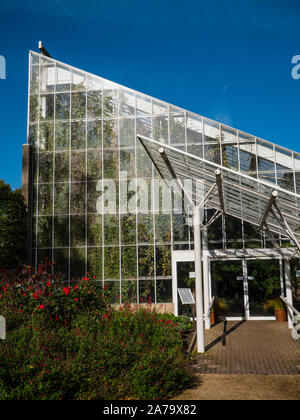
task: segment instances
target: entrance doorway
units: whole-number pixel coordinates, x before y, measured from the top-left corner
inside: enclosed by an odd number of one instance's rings
[[[235,319],[243,319],[262,320],[275,319],[273,311],[264,307],[267,301],[283,294],[282,287],[282,277],[281,262],[279,259],[249,260],[244,259],[231,261],[221,260],[211,262],[211,280],[212,293],[217,299],[220,305],[220,310],[223,316],[228,320]]]
[[[268,257],[254,257],[249,251],[249,256],[235,257],[231,254],[229,258],[224,258],[224,256],[217,257],[214,252],[207,251],[204,255],[203,262],[204,276],[207,276],[209,280],[209,300],[214,296],[221,308],[221,317],[230,320],[275,320],[273,311],[265,310],[265,304],[267,300],[284,294],[283,266],[281,258],[275,254],[272,249],[273,253]],[[188,311],[193,311],[193,307],[187,308],[182,304],[178,295],[178,288],[191,288],[193,294],[195,289],[194,268],[194,251],[173,251],[172,256],[173,291],[174,311],[175,315],[187,314]]]

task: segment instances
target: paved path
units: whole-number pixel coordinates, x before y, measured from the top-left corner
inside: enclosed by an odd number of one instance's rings
[[[291,332],[286,323],[282,324],[274,321],[238,321],[232,322],[227,322],[226,344],[224,341],[224,322],[221,322],[205,332],[206,348],[206,355],[197,355],[197,363],[195,366],[197,373],[206,374],[244,374],[267,375],[300,375],[300,340],[294,341],[291,337]]]

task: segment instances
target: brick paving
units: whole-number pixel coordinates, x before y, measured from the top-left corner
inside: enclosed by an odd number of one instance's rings
[[[196,371],[203,374],[245,374],[268,375],[300,375],[300,340],[296,341],[291,338],[291,332],[286,323],[278,323],[274,321],[228,321],[226,324],[226,340],[224,340],[224,322],[220,322],[205,332],[206,354],[197,356]]]

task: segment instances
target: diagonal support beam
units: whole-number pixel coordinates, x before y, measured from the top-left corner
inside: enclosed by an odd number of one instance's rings
[[[275,191],[272,191],[269,202],[267,206],[264,214],[261,221],[259,230],[263,230],[265,225],[266,225],[267,219],[272,209],[272,208],[276,201],[278,197],[278,192],[274,190]]]
[[[223,186],[221,172],[219,169],[215,171],[216,177],[216,183],[218,191],[219,196],[220,208],[223,211],[221,212],[225,212],[225,205],[223,191]]]
[[[189,195],[185,190],[181,182],[178,178],[176,173],[164,149],[160,147],[159,152],[164,162],[172,177],[175,181],[178,187],[183,193],[192,208],[196,207],[195,206],[195,204]]]
[[[277,202],[278,196],[278,192],[274,190],[271,195],[270,199],[263,216],[260,225],[260,230],[265,230],[273,243],[277,247],[275,248],[280,248],[276,241],[267,224],[267,220],[270,213],[276,219],[281,227],[287,235],[294,243],[300,256],[300,244],[298,240],[290,227],[287,222],[279,207]]]

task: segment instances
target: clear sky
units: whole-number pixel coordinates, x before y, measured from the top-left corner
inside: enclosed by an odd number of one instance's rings
[[[6,58],[7,70],[6,80],[0,80],[0,112],[1,130],[0,177],[17,189],[21,184],[22,144],[26,142],[28,59],[28,49],[38,50],[38,41],[42,40],[52,57],[87,71],[200,114],[220,121],[265,139],[300,152],[300,81],[292,78],[292,57],[300,54],[300,0],[294,0],[139,0],[51,0],[0,0],[0,54]]]

